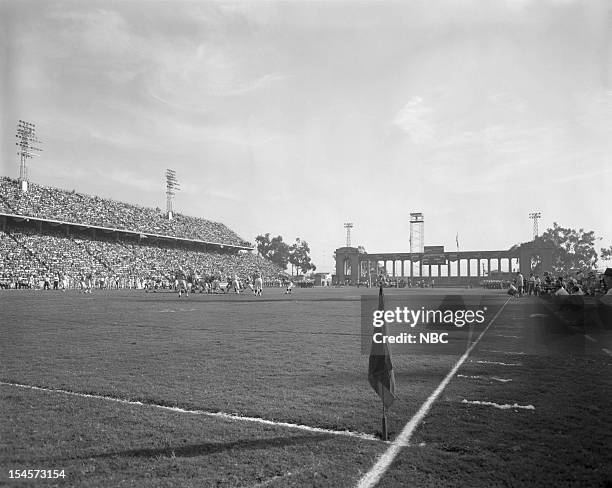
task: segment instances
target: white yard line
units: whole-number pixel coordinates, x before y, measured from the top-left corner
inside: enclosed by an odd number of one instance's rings
[[[505,366],[520,366],[523,364],[521,363],[508,363],[493,361],[479,360],[475,360],[477,361],[470,361],[472,362],[480,364],[502,365]]]
[[[524,352],[507,351],[495,350],[482,350],[482,352],[499,353],[509,355],[526,355],[526,353]]]
[[[482,401],[478,401],[476,400],[472,401],[465,399],[460,403],[466,404],[470,404],[486,406],[492,406],[492,407],[504,410],[509,409],[518,409],[535,410],[535,407],[532,405],[519,405],[515,403],[513,405],[507,404],[499,404],[494,402]]]
[[[457,377],[465,378],[470,379],[480,379],[496,381],[504,383],[513,381],[512,379],[508,379],[496,377],[490,377],[486,376],[474,375],[471,376],[458,374]]]
[[[470,346],[434,391],[421,406],[417,413],[408,422],[400,433],[374,465],[361,479],[358,484],[358,488],[370,488],[376,485],[382,478],[392,463],[403,447],[407,446],[414,432],[428,412],[433,404],[448,384],[469,355],[503,310],[510,299],[509,297],[478,337]]]
[[[59,389],[46,388],[23,384],[6,382],[0,381],[1,385],[68,395],[85,398],[109,401],[129,405],[151,407],[173,412],[205,416],[209,417],[220,418],[231,421],[241,421],[286,428],[296,429],[315,433],[319,433],[357,438],[364,440],[382,442],[379,438],[374,435],[350,431],[340,431],[285,422],[280,422],[254,417],[249,417],[221,412],[211,412],[200,410],[190,410],[177,407],[173,407],[150,403],[146,403],[102,395],[88,394]]]

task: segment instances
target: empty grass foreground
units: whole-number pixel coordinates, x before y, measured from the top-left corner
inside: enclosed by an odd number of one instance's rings
[[[390,445],[380,441],[336,434],[335,430],[378,435],[380,428],[380,402],[367,383],[367,356],[361,355],[360,294],[376,291],[349,289],[297,290],[292,297],[270,289],[263,297],[195,295],[183,300],[170,293],[112,292],[93,294],[3,291],[2,304],[0,392],[3,413],[0,446],[1,482],[17,486],[226,486],[230,487],[353,486]],[[528,302],[510,302],[438,400],[383,478],[380,486],[606,486],[610,481],[610,370],[612,358],[595,349],[583,356],[537,355],[525,348],[523,340],[530,325]],[[452,355],[394,355],[398,399],[388,415],[392,440],[450,370],[459,357]],[[7,479],[10,469],[64,469],[67,477],[53,481]],[[270,424],[161,409],[153,405],[180,407],[189,411],[218,412],[270,420]],[[467,403],[463,400],[534,406],[533,410],[506,409]],[[279,423],[297,424],[332,431],[299,429]],[[42,387],[53,391],[22,388],[13,384]],[[502,295],[496,297],[498,310],[506,300]],[[97,395],[89,398],[58,391]],[[130,400],[143,405],[116,402],[112,399]],[[389,294],[406,293],[410,290],[388,290]]]

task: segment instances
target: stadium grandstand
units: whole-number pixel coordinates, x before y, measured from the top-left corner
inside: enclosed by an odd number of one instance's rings
[[[203,277],[250,276],[256,273],[262,274],[265,281],[273,281],[284,272],[276,265],[252,253],[253,246],[223,224],[196,217],[177,214],[170,220],[159,210],[84,194],[30,183],[28,192],[22,192],[18,181],[4,176],[0,180],[0,256],[0,283],[1,287],[22,288],[38,287],[40,283],[57,279],[71,288],[76,286],[81,275],[92,274],[97,286],[107,288],[140,287],[147,282],[170,282],[177,269],[181,268]]]

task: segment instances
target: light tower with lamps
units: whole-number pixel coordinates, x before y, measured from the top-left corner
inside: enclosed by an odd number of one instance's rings
[[[36,136],[36,128],[35,124],[19,119],[17,127],[16,136],[18,140],[16,144],[19,148],[17,153],[20,157],[20,174],[19,179],[22,192],[27,192],[28,188],[28,175],[27,160],[39,155],[34,152],[39,152],[43,150],[33,144],[40,144],[40,142]]]
[[[166,184],[167,206],[167,216],[168,220],[172,220],[173,216],[173,199],[175,195],[176,190],[179,190],[179,184],[176,177],[176,172],[171,169],[167,169],[165,174],[166,176]]]
[[[344,223],[344,227],[346,230],[346,247],[351,247],[351,230],[354,226],[354,224],[350,222],[346,222],[348,223]]]
[[[541,217],[541,212],[533,212],[529,214],[529,218],[534,220],[533,221],[533,239],[537,238],[539,234],[538,229],[538,221]]]

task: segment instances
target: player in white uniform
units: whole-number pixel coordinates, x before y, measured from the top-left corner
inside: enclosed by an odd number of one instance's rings
[[[180,299],[184,293],[188,297],[188,291],[186,281],[186,275],[183,269],[180,267],[176,274],[175,279],[175,283],[177,287],[178,292],[178,296]]]
[[[263,285],[263,281],[261,276],[259,272],[255,274],[254,281],[254,292],[256,296],[261,296],[262,294]]]
[[[240,294],[240,287],[238,277],[235,273],[234,277],[228,276],[228,283],[226,291],[227,294],[233,288],[236,294]]]
[[[69,286],[69,278],[68,274],[63,274],[63,281],[62,279],[63,286],[62,291],[64,291],[68,290]]]
[[[292,281],[290,280],[289,280],[287,285],[286,292],[284,293],[288,294],[292,294],[292,290],[294,285]]]

